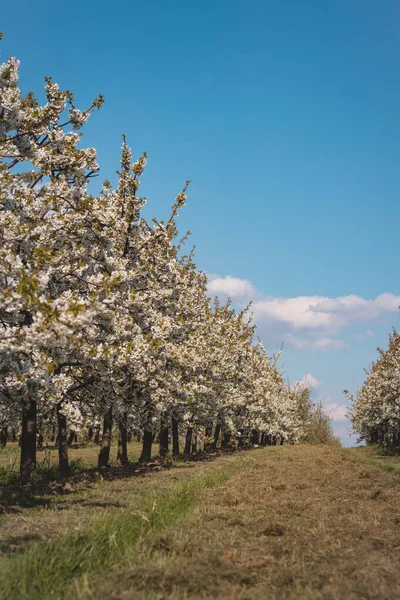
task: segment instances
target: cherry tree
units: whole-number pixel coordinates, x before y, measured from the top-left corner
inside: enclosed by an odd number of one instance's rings
[[[400,443],[400,334],[394,329],[389,337],[389,342],[387,350],[378,349],[379,357],[372,365],[370,369],[366,372],[367,376],[363,385],[358,391],[356,398],[347,393],[352,403],[351,420],[354,428],[363,440],[370,444],[376,443],[389,448],[398,447]]]

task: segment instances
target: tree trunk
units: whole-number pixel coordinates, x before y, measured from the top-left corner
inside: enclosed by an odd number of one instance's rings
[[[251,441],[253,445],[259,445],[260,440],[259,439],[259,433],[257,430],[253,429],[251,433]]]
[[[221,429],[221,424],[219,423],[217,423],[215,429],[214,435],[214,439],[211,445],[212,450],[216,451]]]
[[[74,432],[70,432],[69,437],[68,435],[67,443],[68,447],[71,447],[74,440],[75,434]]]
[[[21,450],[20,476],[23,483],[29,483],[32,479],[33,473],[36,467],[36,427],[37,409],[36,402],[32,400],[29,400],[28,404],[24,405],[22,412]]]
[[[230,445],[230,435],[228,432],[224,432],[223,435],[221,443],[221,448],[226,449],[228,449]]]
[[[95,444],[99,444],[100,442],[100,426],[97,426],[95,429],[94,442]]]
[[[176,418],[172,416],[172,447],[173,445],[172,452],[173,456],[175,457],[179,456],[179,433],[178,422]]]
[[[57,414],[58,436],[59,471],[62,478],[68,476],[69,472],[69,459],[68,455],[67,432],[67,420],[65,415],[62,411],[62,403],[57,404]]]
[[[188,427],[186,433],[185,445],[184,452],[185,455],[189,455],[191,453],[192,437],[193,433],[193,429],[190,427]]]
[[[280,441],[280,445],[283,445],[284,443],[284,439],[281,435]]]
[[[92,442],[91,441],[93,437],[93,428],[91,427],[89,427],[88,430],[87,438],[88,442]]]
[[[41,450],[42,448],[43,450],[43,444],[44,438],[42,432],[40,432],[38,433],[37,444],[37,449]]]
[[[196,453],[197,451],[197,433],[193,436],[192,447],[192,453]]]
[[[128,464],[127,440],[127,429],[126,425],[127,421],[127,413],[123,413],[125,414],[119,420],[118,448],[117,455],[117,462],[122,466]]]
[[[16,432],[14,428],[12,428],[11,431],[11,442],[14,442],[14,444],[17,440]]]
[[[109,462],[111,444],[113,415],[112,414],[112,406],[110,406],[108,410],[104,416],[102,441],[98,459],[98,468],[107,467]]]
[[[244,447],[245,441],[244,431],[243,430],[239,430],[239,433],[240,435],[238,439],[238,447]]]
[[[153,439],[153,434],[151,431],[145,430],[143,436],[143,442],[142,451],[141,455],[139,459],[139,462],[149,462],[151,459],[151,455]]]
[[[204,447],[204,451],[209,451],[212,447],[212,442],[211,444],[210,439],[212,436],[212,426],[209,426],[205,428],[205,434]]]
[[[168,420],[164,418],[162,418],[159,437],[159,449],[160,457],[164,459],[167,455],[169,450],[168,427]]]
[[[5,448],[6,448],[8,434],[7,436],[7,428],[6,426],[0,429],[0,448],[4,449]]]

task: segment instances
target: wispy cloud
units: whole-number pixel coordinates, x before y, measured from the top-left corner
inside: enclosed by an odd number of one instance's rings
[[[323,350],[334,349],[345,350],[349,348],[349,347],[344,341],[329,337],[322,337],[317,339],[307,338],[295,336],[287,332],[284,336],[284,341],[288,342],[291,346],[297,349],[302,350]]]
[[[355,295],[333,298],[314,296],[306,296],[291,298],[268,298],[254,302],[254,312],[257,317],[281,321],[288,324],[295,330],[321,330],[333,334],[338,332],[348,325],[357,323],[378,321],[387,314],[397,312],[400,304],[400,297],[386,292],[371,301]]]
[[[348,422],[347,414],[348,412],[348,406],[344,405],[340,405],[331,401],[330,403],[324,404],[323,407],[324,411],[331,417],[333,421],[338,422]]]
[[[250,281],[229,275],[225,277],[212,276],[208,288],[210,295],[229,296],[235,302],[242,305],[252,300],[252,311],[258,326],[266,327],[273,336],[285,341],[295,348],[301,350],[345,350],[349,347],[347,343],[335,337],[347,327],[383,321],[398,311],[400,304],[400,296],[390,293],[384,293],[371,300],[353,294],[334,298],[316,295],[287,298],[279,297],[267,297],[258,292]],[[364,332],[352,336],[365,339],[375,333],[369,328]]]

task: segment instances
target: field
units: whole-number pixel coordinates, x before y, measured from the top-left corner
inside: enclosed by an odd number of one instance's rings
[[[0,598],[10,600],[61,598],[146,599],[294,599],[298,600],[391,599],[399,597],[400,583],[400,464],[398,459],[379,456],[370,449],[345,450],[319,446],[282,446],[227,454],[193,462],[175,462],[167,469],[155,462],[147,469],[113,467],[96,477],[92,469],[73,477],[67,486],[43,488],[30,503],[17,495],[7,497],[0,522]],[[71,455],[90,465],[95,465],[97,448],[72,449]],[[133,443],[129,450],[134,460],[138,454],[138,445]],[[12,456],[13,449],[1,454],[2,464]]]

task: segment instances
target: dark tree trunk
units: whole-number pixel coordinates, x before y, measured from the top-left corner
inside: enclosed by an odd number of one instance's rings
[[[117,456],[117,462],[121,465],[126,465],[128,462],[127,439],[127,429],[126,425],[127,421],[127,414],[125,413],[119,421],[118,447]]]
[[[92,442],[91,441],[93,437],[93,428],[91,427],[88,428],[88,432],[87,436],[88,442]]]
[[[112,405],[110,407],[104,416],[103,427],[103,432],[101,446],[98,459],[98,468],[107,467],[109,462],[111,444],[112,430],[113,417],[112,412]]]
[[[12,428],[11,431],[11,442],[14,442],[14,444],[17,440],[16,432],[14,428]]]
[[[68,437],[67,443],[68,447],[71,447],[75,437],[75,433],[71,431]]]
[[[265,437],[265,443],[267,446],[271,446],[272,444],[271,440],[271,436],[266,434]]]
[[[67,420],[65,415],[62,411],[62,405],[60,402],[57,406],[57,414],[58,436],[59,471],[61,477],[66,477],[69,473],[69,459],[68,455],[67,432]]]
[[[191,427],[188,427],[186,433],[185,445],[184,452],[185,455],[190,455],[191,451],[192,440],[193,430]]]
[[[211,448],[216,451],[221,429],[221,427],[220,423],[217,423],[215,428],[214,437],[213,444],[212,442]]]
[[[139,462],[149,462],[151,459],[151,455],[153,439],[153,434],[151,431],[145,430],[143,436],[143,442],[142,451],[141,455],[139,459]]]
[[[6,448],[7,440],[8,436],[7,427],[4,427],[0,429],[0,448],[2,448],[2,449]]]
[[[56,440],[56,430],[54,426],[52,429],[51,437],[50,435],[50,440],[51,442],[55,442]]]
[[[129,430],[127,432],[127,437],[128,443],[130,443],[132,438],[132,432],[133,431]]]
[[[244,431],[243,430],[239,430],[240,435],[238,439],[238,447],[243,447],[244,445],[245,439],[244,435]]]
[[[226,449],[228,449],[230,445],[230,435],[228,432],[224,432],[222,438],[221,444],[221,448]]]
[[[251,441],[253,445],[259,445],[259,434],[257,430],[253,429],[251,435]]]
[[[284,443],[284,439],[282,436],[280,439],[280,445],[283,445]]]
[[[167,455],[169,450],[168,427],[168,420],[164,418],[163,418],[161,422],[160,432],[159,437],[159,449],[160,457],[164,459]]]
[[[176,418],[172,416],[172,453],[174,457],[180,456],[179,455],[179,433],[178,422]]]
[[[197,433],[193,435],[192,441],[192,453],[196,453],[197,451]]]
[[[97,426],[95,429],[94,442],[95,444],[99,444],[100,442],[100,426]]]
[[[42,432],[39,432],[37,442],[37,449],[39,449],[39,450],[43,449],[43,442],[44,440]]]
[[[36,429],[37,409],[36,402],[30,399],[28,403],[23,407],[22,416],[21,448],[20,476],[23,483],[29,483],[32,479],[33,473],[36,467]]]
[[[277,445],[277,441],[275,435],[272,439],[272,446],[276,446]]]
[[[212,443],[210,439],[212,436],[212,424],[210,427],[206,427],[204,431],[204,452],[210,451],[212,447]]]
[[[205,434],[204,447],[204,451],[208,451],[212,449],[212,443],[210,440],[210,439],[212,436],[212,426],[209,426],[205,428]]]

